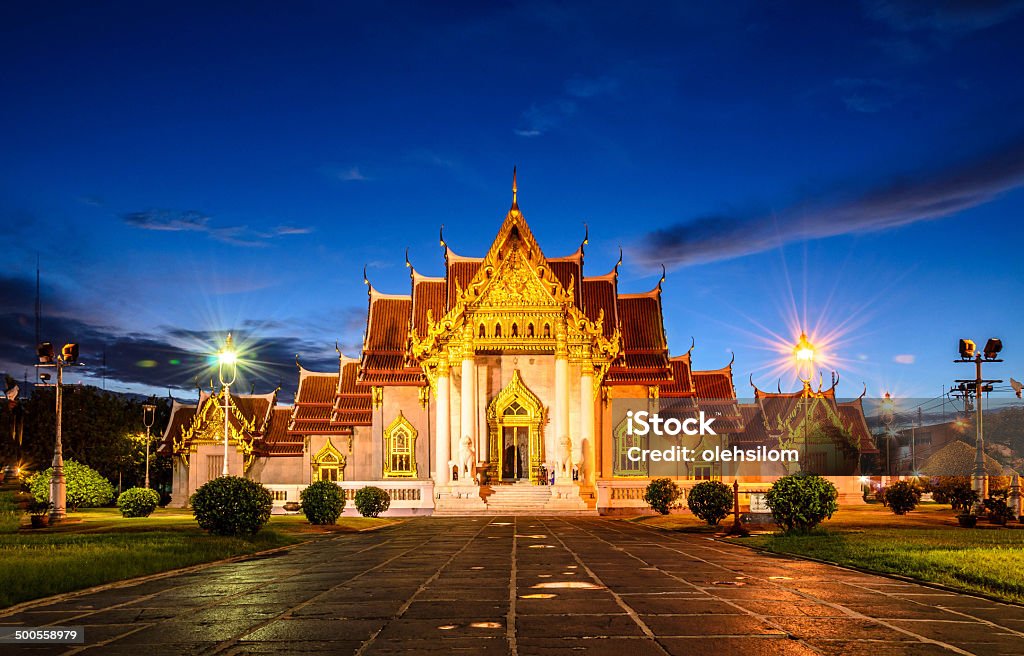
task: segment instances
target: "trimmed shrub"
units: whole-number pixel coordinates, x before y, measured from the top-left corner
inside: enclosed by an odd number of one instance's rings
[[[991,523],[1005,526],[1008,521],[1015,519],[1015,514],[1014,509],[1008,504],[1008,490],[992,490],[990,498],[983,500],[983,506],[988,515],[988,518]]]
[[[74,460],[66,460],[63,465],[66,484],[66,510],[73,511],[79,508],[98,507],[107,505],[114,499],[114,488],[111,483],[95,470]],[[53,467],[33,475],[28,482],[31,493],[37,501],[49,501],[49,490]]]
[[[824,520],[831,517],[838,509],[837,499],[838,493],[835,487],[830,481],[814,474],[798,473],[777,480],[766,495],[765,500],[772,512],[774,521],[787,533],[808,531]]]
[[[943,477],[932,485],[933,501],[944,504],[950,504],[953,510],[969,511],[979,499],[978,493],[972,489],[970,477]]]
[[[694,486],[687,496],[687,502],[690,509],[697,517],[705,521],[712,526],[716,525],[730,513],[734,504],[733,491],[724,483],[717,481],[704,481]]]
[[[391,499],[388,493],[384,490],[380,488],[372,486],[367,486],[357,491],[354,498],[354,502],[357,509],[360,514],[365,517],[377,517],[389,508]]]
[[[272,503],[272,496],[269,490],[257,482],[241,477],[233,476],[222,476],[208,482],[196,490],[190,500],[194,516],[201,528],[215,535],[247,535],[256,533],[269,521]]]
[[[344,508],[345,499],[341,489],[338,485],[330,481],[317,481],[302,490],[300,494],[300,508],[310,523],[319,525],[336,523]]]
[[[921,490],[915,485],[906,481],[897,481],[885,489],[885,497],[887,505],[896,515],[903,515],[915,509],[919,502],[922,494]]]
[[[135,487],[126,490],[118,496],[117,505],[121,512],[122,516],[127,518],[142,517],[147,517],[157,508],[160,496],[158,492],[154,490],[146,488]]]
[[[670,509],[676,502],[682,494],[682,490],[670,478],[659,478],[651,481],[645,490],[644,499],[654,510],[664,515],[669,513]]]

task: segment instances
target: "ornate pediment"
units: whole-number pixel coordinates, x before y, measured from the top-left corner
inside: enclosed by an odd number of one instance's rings
[[[469,303],[474,307],[479,308],[491,307],[500,308],[534,308],[538,306],[560,306],[566,301],[555,296],[565,296],[565,292],[558,283],[545,282],[519,249],[510,252],[499,265],[496,271],[488,270],[484,274],[479,295]]]

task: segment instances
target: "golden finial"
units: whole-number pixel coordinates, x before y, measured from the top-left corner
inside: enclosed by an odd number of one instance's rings
[[[513,193],[512,208],[518,209],[517,200],[517,176],[516,167],[514,166],[513,170],[512,193]]]

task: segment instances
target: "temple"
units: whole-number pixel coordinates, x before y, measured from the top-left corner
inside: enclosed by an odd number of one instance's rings
[[[372,484],[390,491],[393,512],[410,514],[525,511],[614,512],[646,507],[642,494],[651,476],[669,475],[686,482],[726,476],[715,464],[678,463],[663,473],[625,457],[630,447],[644,445],[625,431],[615,402],[643,403],[689,417],[701,411],[716,418],[718,446],[753,440],[777,444],[800,428],[793,406],[758,392],[754,406],[738,403],[731,363],[715,370],[697,371],[691,367],[692,350],[671,358],[662,319],[662,278],[652,290],[627,294],[619,291],[619,262],[600,276],[584,272],[585,237],[573,254],[549,258],[544,254],[519,208],[514,175],[512,203],[488,251],[481,258],[457,255],[443,239],[444,277],[428,277],[409,266],[410,282],[406,293],[384,293],[369,283],[365,337],[358,359],[339,354],[338,370],[319,372],[300,367],[294,406],[279,406],[275,395],[230,395],[228,471],[264,482],[280,506],[296,502],[300,490],[314,480],[336,481],[350,498],[358,488]],[[182,506],[197,487],[222,472],[225,393],[202,392],[195,404],[176,404],[160,450],[174,456],[172,504]],[[844,436],[854,431],[856,456],[872,446],[861,414],[822,391],[812,394],[814,413],[842,426]]]

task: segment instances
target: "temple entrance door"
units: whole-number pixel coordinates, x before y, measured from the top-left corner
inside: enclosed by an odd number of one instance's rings
[[[502,480],[520,480],[529,478],[529,471],[527,465],[529,461],[529,429],[525,426],[504,426],[502,430],[502,446],[503,450],[502,467]]]
[[[536,484],[540,482],[540,469],[544,456],[542,426],[546,419],[545,409],[538,398],[523,383],[518,370],[514,370],[511,381],[489,402],[487,413],[488,423],[489,466],[488,473],[490,480],[511,482],[522,480],[530,481]]]

